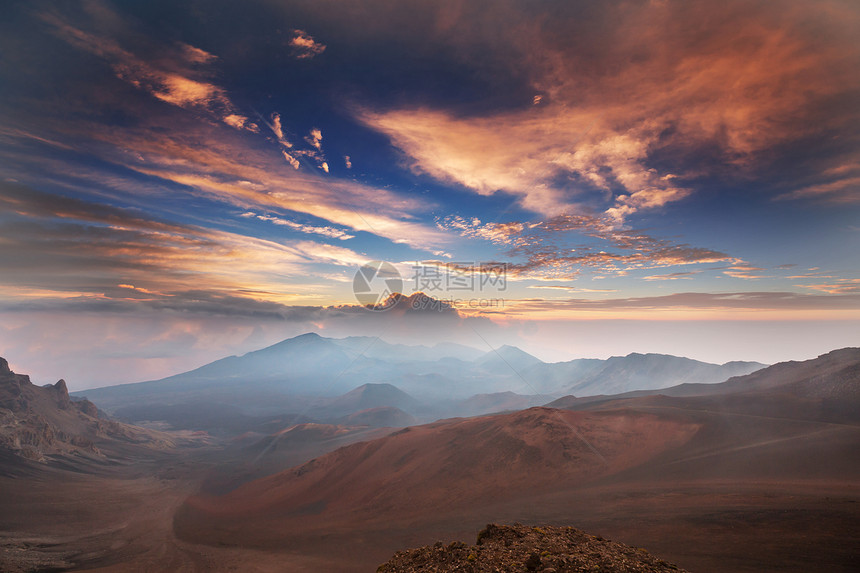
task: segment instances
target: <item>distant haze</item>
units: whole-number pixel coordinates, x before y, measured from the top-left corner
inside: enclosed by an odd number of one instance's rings
[[[72,391],[99,386],[156,379],[186,371],[228,355],[240,355],[312,330],[330,338],[354,335],[380,336],[386,342],[416,344],[452,341],[484,351],[506,344],[515,345],[545,361],[560,361],[578,358],[601,358],[638,352],[665,353],[713,363],[742,360],[770,363],[811,358],[835,348],[860,345],[859,329],[855,321],[743,321],[561,320],[493,322],[487,319],[454,320],[451,324],[416,324],[402,328],[382,320],[377,322],[332,320],[318,324],[263,320],[148,315],[116,317],[8,313],[0,323],[0,355],[7,357],[14,371],[29,373],[36,383],[52,383],[64,377]]]

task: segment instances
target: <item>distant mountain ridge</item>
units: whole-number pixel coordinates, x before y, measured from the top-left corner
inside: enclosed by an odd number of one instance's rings
[[[636,354],[606,359],[580,359],[549,364],[515,346],[506,345],[485,351],[449,342],[430,347],[388,343],[376,337],[327,338],[312,332],[239,356],[226,357],[190,371],[158,380],[89,390],[78,392],[109,412],[134,413],[130,421],[157,420],[160,413],[181,410],[207,428],[207,422],[193,412],[194,407],[205,412],[234,411],[233,416],[268,416],[289,413],[325,423],[337,423],[340,419],[363,410],[392,407],[425,422],[445,417],[482,414],[539,405],[569,393],[580,396],[665,388],[687,382],[714,383],[762,368],[763,364],[735,362],[719,365],[666,355]]]
[[[691,399],[691,403],[731,409],[740,412],[752,409],[761,411],[765,408],[786,410],[785,400],[792,399],[792,415],[800,419],[840,421],[857,421],[860,417],[860,348],[844,348],[827,353],[806,361],[790,361],[776,364],[745,375],[735,376],[723,382],[710,384],[686,383],[658,390],[640,390],[610,395],[583,397],[565,396],[547,404],[548,407],[571,409],[586,409],[596,404],[650,397],[661,398],[664,403],[671,403],[673,399]]]
[[[622,357],[618,356],[609,358],[602,369],[586,377],[577,383],[569,387],[570,392],[577,395],[606,394],[615,394],[640,389],[659,389],[689,382],[710,384],[724,381],[731,377],[748,373],[766,366],[760,363],[735,361],[717,365],[686,358],[660,354],[646,354],[632,353]]]

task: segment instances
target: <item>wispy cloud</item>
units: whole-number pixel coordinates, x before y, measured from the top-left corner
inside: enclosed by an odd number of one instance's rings
[[[653,281],[666,281],[671,280],[690,279],[702,271],[688,271],[686,272],[678,272],[660,275],[652,275],[644,277],[644,280]]]
[[[801,188],[783,195],[778,199],[820,199],[839,203],[860,202],[860,177],[855,176],[836,180],[825,183],[816,184]]]
[[[253,217],[259,220],[266,221],[282,226],[285,226],[298,231],[306,233],[317,234],[328,237],[343,240],[354,239],[354,235],[347,234],[344,230],[331,227],[324,227],[301,224],[284,218],[271,215],[260,214],[256,214],[252,212],[248,212],[241,215],[244,217]]]
[[[695,313],[699,316],[728,311],[782,312],[825,311],[841,312],[848,311],[856,312],[860,305],[860,295],[855,292],[835,295],[819,295],[788,292],[753,291],[720,293],[698,292],[684,292],[667,295],[623,298],[577,299],[562,300],[556,299],[527,299],[509,302],[506,309],[512,314],[532,314],[536,316],[545,313],[561,317],[570,312],[572,317],[579,313],[594,312],[609,316],[613,313],[630,313],[634,311],[643,313],[686,312]]]
[[[288,219],[296,212],[328,221],[333,225],[376,235],[429,252],[439,252],[450,244],[450,237],[440,230],[419,221],[418,214],[434,207],[426,201],[349,180],[322,178],[329,166],[319,150],[289,148],[281,118],[275,113],[266,124],[278,140],[278,149],[269,152],[252,141],[256,134],[232,130],[211,121],[200,121],[199,114],[176,111],[164,114],[149,113],[108,90],[100,92],[111,108],[136,119],[133,125],[121,127],[71,119],[53,121],[31,118],[31,130],[25,131],[9,126],[0,135],[11,144],[1,152],[4,157],[3,175],[32,183],[60,185],[90,194],[136,194],[138,189],[148,194],[161,194],[170,189],[195,196],[203,196],[243,210],[255,210]],[[94,165],[111,165],[111,169],[100,169],[55,158],[36,157],[23,151],[22,142],[44,143],[60,149],[72,149],[90,156]],[[299,170],[302,157],[309,157],[318,164],[319,170]],[[322,133],[311,133],[312,141],[321,142]],[[115,59],[127,58],[122,50]],[[213,93],[226,95],[220,88]]]
[[[292,46],[294,56],[298,59],[309,59],[325,52],[326,46],[316,40],[306,32],[299,30],[294,30],[294,35],[290,42],[290,46]]]
[[[516,277],[543,280],[572,279],[585,269],[616,276],[622,276],[633,270],[637,270],[725,261],[740,263],[738,259],[722,252],[656,238],[637,230],[616,228],[611,220],[585,215],[561,215],[542,221],[530,222],[484,223],[476,218],[451,217],[437,222],[440,227],[459,231],[461,236],[485,239],[497,244],[510,246],[506,254],[514,260],[506,267]],[[578,244],[572,242],[577,234],[580,239]],[[585,239],[591,239],[590,245]]]
[[[296,170],[300,169],[300,164],[298,160],[285,150],[281,150],[282,154],[286,160],[288,164]]]
[[[281,121],[281,117],[279,113],[273,112],[271,116],[271,123],[267,123],[267,125],[276,137],[279,143],[288,149],[292,148],[293,144],[289,141],[285,137]]]
[[[438,230],[416,221],[410,211],[427,209],[427,205],[386,190],[342,180],[321,180],[320,176],[290,170],[286,172],[263,154],[252,161],[246,155],[241,162],[233,158],[238,155],[230,143],[199,133],[200,140],[208,141],[208,146],[195,146],[190,133],[184,133],[181,139],[168,137],[153,140],[146,136],[134,140],[135,149],[145,157],[145,162],[129,164],[125,158],[120,158],[125,166],[142,174],[186,187],[245,210],[287,210],[310,215],[358,231],[363,231],[428,250],[448,244],[449,238]],[[127,146],[129,133],[122,135]]]
[[[736,264],[723,271],[724,275],[734,278],[755,280],[758,279],[765,278],[765,276],[761,275],[762,268],[746,264]]]
[[[563,290],[569,292],[592,293],[613,293],[619,291],[616,289],[596,289],[562,285],[530,285],[526,288],[535,289]]]
[[[498,245],[511,246],[521,244],[525,241],[521,236],[525,228],[524,224],[519,222],[499,223],[482,223],[480,219],[474,217],[468,220],[460,216],[454,215],[437,221],[437,226],[441,229],[458,231],[463,237],[484,239]]]
[[[860,279],[838,279],[834,282],[806,285],[795,285],[801,288],[809,289],[833,295],[843,295],[860,293]]]
[[[57,34],[72,45],[102,58],[109,62],[117,77],[132,85],[149,93],[157,99],[181,108],[201,110],[232,127],[257,132],[260,128],[239,112],[223,88],[209,81],[207,75],[199,70],[200,65],[216,60],[215,56],[188,44],[178,44],[170,60],[173,67],[162,66],[157,63],[145,61],[122,47],[115,40],[86,32],[67,23],[55,15],[47,14],[42,17],[56,29]]]
[[[79,298],[110,299],[153,297],[183,297],[182,293],[204,291],[223,296],[263,289],[271,293],[267,298],[273,302],[305,298],[321,300],[319,286],[306,289],[299,284],[284,282],[284,276],[312,276],[314,269],[322,265],[354,267],[364,262],[367,258],[347,248],[305,240],[279,242],[208,228],[154,219],[133,211],[40,192],[6,182],[0,186],[0,204],[7,214],[0,222],[0,228],[5,239],[0,246],[0,265],[5,270],[3,284],[5,288],[27,287],[28,292],[54,293],[56,297],[67,298],[72,294]],[[296,230],[336,237],[339,230],[299,225]],[[22,291],[14,294],[16,298],[33,296]]]

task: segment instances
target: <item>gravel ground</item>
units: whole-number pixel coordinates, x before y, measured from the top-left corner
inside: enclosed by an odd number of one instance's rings
[[[517,524],[511,526],[490,524],[478,534],[476,545],[454,542],[446,546],[439,542],[434,545],[398,552],[387,562],[378,568],[378,573],[459,572],[469,573],[541,571],[545,573],[564,572],[625,573],[682,572],[678,567],[655,557],[643,549],[629,546],[593,536],[571,527],[530,527]]]

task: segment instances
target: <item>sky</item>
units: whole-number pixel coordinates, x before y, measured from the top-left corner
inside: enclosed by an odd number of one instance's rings
[[[807,359],[837,347],[860,346],[860,47],[860,5],[850,0],[755,2],[449,0],[158,1],[6,2],[0,22],[0,355],[42,384],[64,377],[72,389],[160,378],[312,330],[328,336],[367,335],[414,343],[456,341],[485,350],[513,343],[547,361],[659,351],[709,361]],[[357,290],[383,299],[390,290],[422,291],[453,306],[454,313],[369,311]]]

